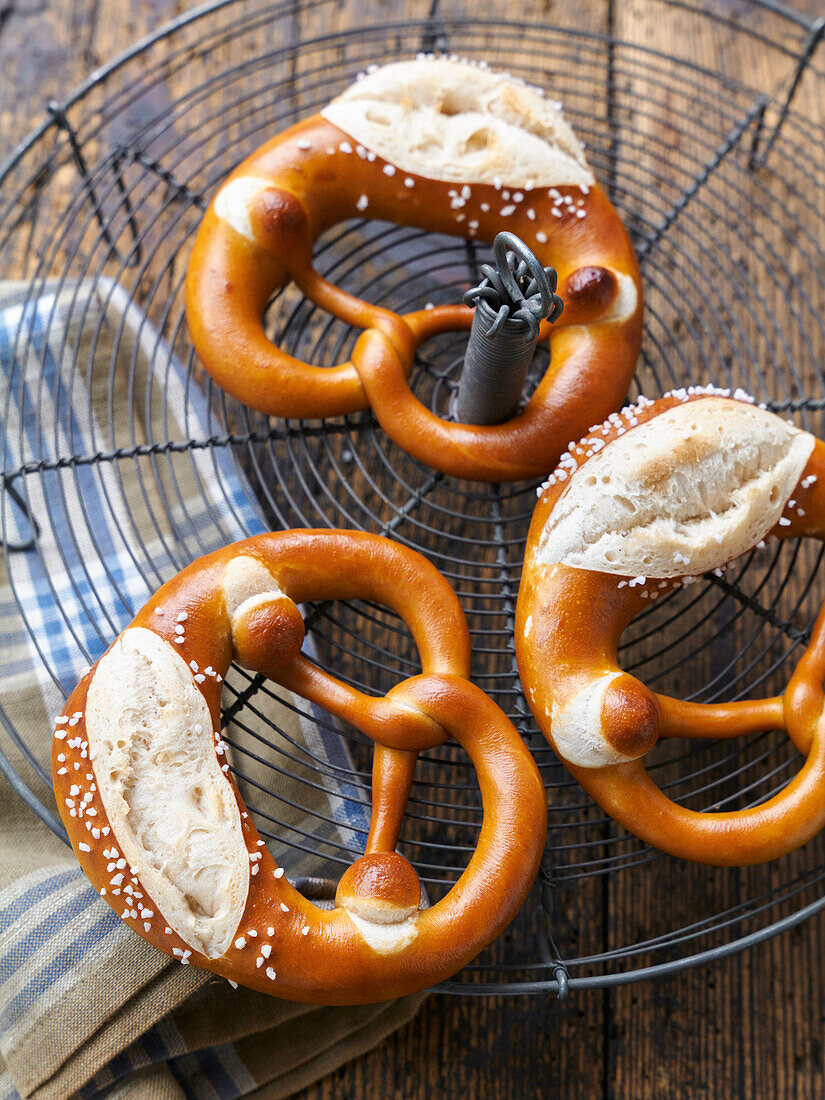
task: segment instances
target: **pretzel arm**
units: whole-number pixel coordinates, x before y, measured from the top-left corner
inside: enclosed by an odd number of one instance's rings
[[[430,337],[452,331],[469,330],[472,324],[473,310],[463,305],[441,305],[428,309],[413,311],[402,316],[417,346]]]
[[[306,297],[317,305],[353,328],[372,329],[383,334],[393,347],[400,359],[406,376],[410,371],[415,344],[411,332],[404,319],[390,311],[366,302],[347,292],[324,278],[314,270],[296,271],[293,276],[296,283]]]
[[[618,589],[616,581],[607,585],[603,576],[557,566],[555,575],[532,577],[524,583],[537,586],[529,606],[542,608],[542,613],[531,626],[530,649],[544,654],[544,660],[555,669],[564,668],[569,686],[554,684],[551,697],[549,685],[536,688],[535,708],[551,709],[554,703],[572,698],[581,685],[590,683],[594,677],[615,677],[616,693],[620,686],[621,702],[606,692],[602,708],[615,706],[626,723],[635,712],[640,730],[624,730],[629,744],[637,739],[648,745],[661,738],[728,739],[785,727],[783,696],[770,699],[709,704],[687,702],[650,691],[642,682],[619,667],[618,646],[625,627],[644,605],[640,590]],[[652,720],[656,727],[643,734],[640,728]],[[527,644],[520,646],[523,661],[529,661]]]
[[[722,739],[771,730],[787,730],[802,753],[807,756],[811,745],[811,707],[803,705],[800,696],[814,689],[814,707],[821,710],[821,702],[815,686],[825,681],[825,615],[821,610],[813,628],[809,645],[796,668],[785,695],[768,699],[712,704],[698,704],[656,695],[660,714],[659,737],[709,738]],[[825,538],[825,444],[817,440],[792,496],[793,504],[785,510],[789,523],[775,526],[771,535],[780,539],[803,536]]]
[[[662,738],[713,739],[723,740],[773,730],[785,729],[784,696],[758,700],[745,700],[728,703],[703,704],[684,701],[655,693],[660,717],[658,736]]]
[[[259,668],[289,690],[324,708],[341,720],[359,729],[372,739],[388,748],[413,748],[418,751],[441,744],[448,738],[445,731],[435,722],[395,701],[392,689],[383,699],[377,699],[359,691],[299,655],[287,666]]]
[[[407,993],[413,978],[419,987],[432,985],[450,975],[480,952],[512,918],[512,906],[506,899],[525,895],[538,870],[546,832],[545,790],[532,757],[507,718],[479,689],[455,677],[437,676],[408,681],[413,697],[431,719],[449,730],[467,752],[478,772],[483,818],[476,848],[465,870],[445,898],[415,916],[415,937],[398,954],[365,951],[356,927],[344,907],[328,912],[316,909],[282,878],[278,885],[297,931],[303,921],[311,927],[310,935],[283,936],[289,948],[279,955],[276,993],[288,999],[333,1004],[370,1002],[378,989],[383,1000]],[[245,984],[261,987],[258,974],[250,960]],[[347,886],[347,879],[359,865],[355,863],[339,885],[339,898]],[[523,826],[525,819],[535,823],[527,832]],[[368,870],[374,857],[367,856],[363,859]]]
[[[354,348],[353,360],[371,407],[386,433],[403,449],[427,464],[434,448],[439,452],[439,467],[455,477],[507,480],[532,478],[546,471],[546,451],[561,451],[580,423],[606,415],[623,400],[626,384],[621,364],[635,356],[635,341],[627,330],[617,332],[612,324],[602,326],[572,326],[553,335],[553,362],[523,411],[504,424],[480,426],[446,421],[422,404],[408,387],[402,359],[395,355],[384,337],[372,331],[363,334]],[[593,382],[593,390],[579,386],[582,372]]]
[[[825,723],[821,719],[814,733],[811,750],[800,771],[780,793],[760,805],[745,810],[726,812],[702,812],[689,809],[674,802],[651,780],[641,759],[597,770],[570,767],[571,773],[598,804],[618,822],[643,840],[680,858],[721,866],[745,866],[780,857],[800,847],[819,833],[825,825],[825,786],[821,781],[825,765]]]
[[[372,812],[370,828],[365,848],[367,854],[393,851],[397,843],[401,826],[412,785],[418,752],[401,749],[393,749],[377,743],[374,750],[372,785]]]
[[[425,673],[452,672],[468,674],[470,657],[468,629],[456,597],[432,567],[423,568],[419,554],[377,536],[312,530],[261,537],[252,541],[255,555],[262,559],[295,604],[333,599],[364,599],[394,609],[408,625],[415,641]],[[422,749],[442,743],[447,735],[436,723],[405,705],[396,688],[378,700],[341,681],[298,652],[285,662],[277,647],[266,645],[269,636],[283,628],[278,620],[266,634],[261,623],[254,651],[245,648],[239,653],[243,663],[363,731],[374,740],[389,747]],[[334,563],[332,569],[324,564],[327,559]]]
[[[314,417],[344,415],[366,409],[367,399],[351,361],[332,367],[311,366],[272,344],[265,331],[263,320],[269,297],[288,280],[285,267],[262,248],[240,237],[234,230],[220,223],[213,211],[208,211],[193,250],[186,286],[187,316],[191,336],[214,379],[229,393],[246,404],[270,415]],[[273,388],[273,378],[278,378],[278,388]]]
[[[560,317],[552,324],[546,320],[540,321],[538,339],[539,343],[548,341],[552,333],[576,325],[590,325],[605,321],[605,315],[616,309],[621,296],[619,288],[623,278],[611,269],[598,265],[588,265],[571,270],[561,291],[565,307]],[[406,314],[402,317],[417,344],[437,334],[470,328],[474,311],[465,305],[443,305]],[[544,253],[544,262],[549,263],[555,258],[553,249]]]
[[[410,628],[425,670],[434,672],[449,671],[468,676],[470,664],[470,638],[459,600],[434,567],[415,551],[376,535],[326,529],[302,529],[265,536],[236,544],[239,553],[249,546],[251,554],[263,557],[280,584],[297,604],[313,601],[363,599],[394,610]]]
[[[800,772],[782,793],[754,809],[725,813],[705,813],[683,808],[666,796],[647,775],[642,757],[661,736],[732,737],[786,726],[782,698],[718,705],[692,704],[656,695],[618,666],[617,645],[621,632],[643,603],[640,593],[616,588],[616,579],[557,566],[554,576],[541,580],[533,607],[558,608],[554,617],[542,616],[531,629],[530,655],[539,654],[543,672],[533,664],[531,704],[537,715],[551,713],[550,736],[574,777],[605,811],[639,837],[680,857],[723,865],[743,865],[777,857],[805,843],[825,825],[825,788],[820,779],[825,762],[825,721],[818,722],[809,754]],[[571,758],[564,731],[583,691],[604,678],[609,681],[598,713],[588,714],[588,720],[599,724],[603,744],[597,766],[578,766]],[[522,647],[519,664],[532,660]],[[574,664],[562,657],[575,652]]]

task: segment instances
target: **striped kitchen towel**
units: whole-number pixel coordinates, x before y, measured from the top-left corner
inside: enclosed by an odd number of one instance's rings
[[[196,556],[266,529],[263,517],[229,447],[151,448],[152,440],[206,441],[220,431],[208,402],[176,357],[117,283],[101,278],[40,286],[0,284],[0,394],[4,402],[2,537],[7,547],[0,582],[0,635],[5,657],[0,711],[6,771],[24,777],[23,796],[53,806],[46,767],[51,716],[59,712],[65,695],[158,586]],[[0,1099],[21,1097],[216,1098],[288,1096],[374,1045],[414,1014],[421,998],[349,1009],[301,1007],[228,985],[201,971],[175,964],[124,926],[91,888],[66,845],[2,782],[0,789],[0,1056]],[[335,878],[362,846],[368,823],[368,778],[356,783],[345,744],[306,703],[263,690],[238,717],[258,751],[243,753],[241,788],[260,814],[278,822],[272,851],[293,878]],[[239,670],[226,684],[238,697],[251,681]],[[278,750],[281,770],[269,766]]]

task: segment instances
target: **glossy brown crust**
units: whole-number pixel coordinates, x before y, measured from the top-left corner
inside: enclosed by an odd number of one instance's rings
[[[373,821],[365,860],[357,862],[346,878],[362,900],[374,886],[376,906],[409,904],[418,880],[408,862],[394,853],[418,750],[456,736],[477,769],[484,811],[478,844],[467,869],[445,898],[417,916],[417,936],[395,954],[381,954],[369,947],[344,909],[324,912],[299,895],[273,861],[250,820],[227,766],[226,774],[238,803],[252,871],[246,908],[228,952],[214,960],[199,954],[167,927],[162,913],[140,883],[139,868],[120,867],[121,853],[95,782],[94,761],[89,760],[84,716],[87,693],[97,665],[82,680],[69,699],[55,732],[52,761],[56,800],[77,857],[95,887],[138,934],[184,963],[200,966],[246,986],[290,1000],[329,1004],[353,1004],[389,999],[425,988],[457,972],[515,917],[537,873],[546,831],[545,791],[534,762],[514,728],[497,706],[469,681],[469,630],[452,588],[422,556],[380,537],[348,532],[306,530],[258,536],[196,561],[161,588],[130,625],[151,629],[206,674],[199,686],[208,704],[215,734],[220,731],[220,683],[233,656],[233,639],[221,589],[227,563],[242,554],[261,561],[290,601],[362,598],[391,607],[404,618],[418,646],[423,673],[400,684],[382,699],[374,699],[336,680],[298,654],[286,661],[284,648],[275,645],[272,665],[259,658],[256,667],[284,686],[318,702],[376,739]],[[273,618],[251,617],[268,637],[285,623],[294,647],[294,622],[277,597]],[[177,645],[175,627],[185,612],[185,641]],[[267,646],[251,646],[258,659]],[[70,791],[82,785],[83,799]]]
[[[411,865],[397,852],[367,853],[346,871],[339,882],[336,894],[337,904],[344,904],[366,898],[378,909],[399,909],[418,908],[421,900],[421,890],[419,878]]]
[[[608,814],[647,843],[678,857],[707,864],[740,866],[763,862],[793,851],[817,834],[825,824],[825,609],[819,614],[808,648],[796,668],[784,695],[771,699],[708,705],[692,703],[653,693],[637,679],[625,673],[609,687],[602,710],[605,735],[622,754],[646,753],[660,737],[727,738],[784,728],[806,759],[798,775],[779,794],[753,809],[728,812],[697,812],[676,804],[662,792],[645,771],[643,755],[629,762],[594,768],[576,767],[559,756],[576,779]],[[623,577],[559,565],[552,567],[537,564],[537,549],[547,518],[566,487],[566,481],[545,488],[536,508],[529,533],[516,616],[516,650],[521,679],[537,722],[554,749],[550,716],[558,693],[567,699],[606,671],[619,671],[617,649],[623,630],[646,603],[679,582],[652,581],[630,588]],[[811,537],[825,540],[825,444],[818,440],[784,515],[791,524],[775,526],[768,537]],[[680,402],[668,397],[633,413],[640,425]],[[622,419],[603,438],[607,444],[628,424]],[[587,460],[584,447],[572,453],[579,467]],[[529,639],[524,629],[531,615]]]
[[[208,372],[234,397],[267,414],[288,417],[330,417],[371,408],[389,437],[419,460],[454,476],[478,480],[506,481],[537,476],[552,468],[568,441],[621,404],[634,371],[641,335],[643,304],[637,262],[626,230],[598,184],[585,195],[576,187],[556,188],[556,193],[583,204],[555,207],[548,188],[537,188],[512,204],[493,185],[473,184],[465,204],[456,208],[449,193],[462,185],[412,176],[376,157],[372,162],[356,155],[346,134],[318,114],[270,141],[239,166],[229,179],[252,176],[272,183],[251,205],[250,221],[259,243],[253,244],[216,215],[210,206],[199,230],[186,277],[186,313],[193,342]],[[556,267],[566,309],[552,331],[552,364],[524,411],[504,424],[484,427],[452,423],[439,418],[417,400],[406,384],[416,348],[432,335],[469,327],[473,313],[461,304],[401,315],[357,299],[324,280],[312,267],[312,243],[325,228],[344,219],[366,216],[489,242],[504,228],[523,238],[546,265]],[[362,332],[349,362],[330,367],[312,366],[292,357],[267,340],[261,321],[271,294],[291,278],[313,302]],[[613,272],[631,277],[637,291],[636,309],[628,319],[598,323],[613,308],[619,286]],[[366,211],[357,207],[367,197]]]

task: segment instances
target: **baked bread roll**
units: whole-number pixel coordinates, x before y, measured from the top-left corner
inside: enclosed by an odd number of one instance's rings
[[[822,491],[823,443],[738,392],[691,387],[652,402],[643,398],[593,429],[569,451],[541,489],[528,538],[516,617],[516,650],[522,681],[535,719],[565,765],[608,813],[647,842],[683,858],[718,864],[746,864],[774,858],[804,843],[825,824],[825,720],[821,682],[825,673],[825,620],[820,622],[783,698],[701,706],[656,694],[619,667],[617,653],[622,631],[645,604],[709,571],[718,571],[768,538],[825,534],[825,498]],[[807,758],[797,778],[779,795],[753,810],[701,814],[673,803],[645,773],[643,758],[661,736],[730,737],[774,728],[785,729]]]
[[[390,64],[367,73],[321,111],[322,116],[365,148],[402,171],[432,180],[534,189],[567,186],[587,191],[596,183],[581,145],[558,106],[538,88],[532,88],[508,74],[493,72],[489,68],[449,59],[424,59]]]
[[[206,369],[231,395],[266,414],[291,417],[333,417],[371,408],[389,437],[421,461],[457,477],[501,481],[536,476],[554,465],[566,441],[621,403],[635,366],[642,326],[642,289],[632,245],[615,211],[593,176],[582,147],[556,104],[537,89],[483,66],[425,58],[385,66],[364,76],[318,114],[281,133],[244,161],[218,190],[200,228],[187,272],[186,307],[191,338]],[[313,243],[324,230],[344,219],[369,217],[489,242],[502,230],[511,230],[535,251],[543,265],[556,268],[564,310],[552,333],[553,365],[524,409],[504,424],[481,426],[446,421],[419,402],[407,384],[416,349],[432,335],[471,326],[472,311],[462,304],[420,309],[401,315],[343,292],[313,270]],[[261,320],[272,294],[290,279],[316,304],[362,332],[349,361],[335,365],[303,363],[269,341]]]

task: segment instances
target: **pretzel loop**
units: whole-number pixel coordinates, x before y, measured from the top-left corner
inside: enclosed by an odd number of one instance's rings
[[[333,417],[371,408],[388,436],[422,462],[460,478],[501,481],[532,477],[550,468],[569,439],[577,437],[594,416],[605,416],[622,400],[634,368],[641,337],[642,297],[637,263],[627,234],[600,186],[537,188],[510,204],[491,183],[456,184],[405,172],[375,153],[355,152],[349,135],[319,114],[273,139],[245,161],[219,190],[200,227],[187,273],[186,312],[194,345],[208,372],[237,399],[267,414],[288,417]],[[363,216],[489,242],[504,228],[526,240],[544,265],[556,268],[565,309],[558,324],[568,329],[553,340],[553,364],[523,412],[500,426],[478,426],[453,423],[428,410],[412,393],[407,382],[418,346],[437,333],[469,329],[472,312],[460,304],[399,315],[350,295],[318,274],[312,264],[313,244],[324,230],[343,220]],[[309,300],[361,332],[350,361],[318,368],[294,357],[269,341],[262,320],[269,298],[291,278]],[[468,196],[455,201],[456,187]]]
[[[53,770],[60,811],[81,864],[101,893],[131,927],[170,954],[247,985],[285,998],[320,1003],[359,1003],[399,996],[446,978],[476,954],[514,917],[537,872],[547,826],[543,787],[536,766],[511,724],[491,700],[468,681],[470,653],[467,624],[451,587],[422,556],[378,536],[328,530],[287,532],[256,537],[197,561],[162,588],[74,691],[55,730]],[[221,733],[220,684],[233,658],[354,725],[375,741],[372,817],[364,855],[343,873],[334,912],[318,910],[288,883],[253,826],[232,778]],[[484,817],[475,852],[455,886],[430,909],[420,909],[421,887],[414,868],[395,850],[419,751],[453,736],[464,746],[478,774]],[[378,698],[369,697],[318,668],[301,653],[305,628],[297,605],[329,599],[366,600],[395,609],[411,630],[424,669]]]
[[[782,697],[718,704],[696,704],[654,693],[618,665],[618,645],[625,627],[648,603],[683,581],[679,575],[669,579],[635,578],[559,561],[543,565],[541,549],[555,508],[573,488],[570,473],[585,477],[589,460],[623,434],[671,410],[706,400],[704,393],[688,397],[682,390],[678,396],[632,407],[592,434],[574,451],[562,478],[552,478],[542,495],[531,526],[516,619],[516,643],[519,666],[535,718],[573,776],[616,821],[648,843],[681,858],[720,865],[746,865],[776,858],[806,843],[825,826],[825,608],[820,611],[810,641]],[[662,792],[645,769],[644,757],[662,736],[715,739],[754,734],[774,729],[786,730],[805,759],[800,771],[782,791],[758,805],[743,810],[698,812],[678,804]],[[770,496],[777,519],[762,538],[810,537],[825,540],[825,444],[797,432],[791,437],[799,447],[798,471],[782,495]],[[696,451],[696,423],[684,437],[688,451]],[[590,466],[593,492],[606,465]],[[757,515],[759,507],[742,491],[741,501]],[[657,471],[656,458],[642,451],[648,470]],[[649,435],[636,446],[651,448]],[[776,438],[780,431],[769,423],[766,428]],[[620,495],[626,490],[611,485],[610,492]]]

